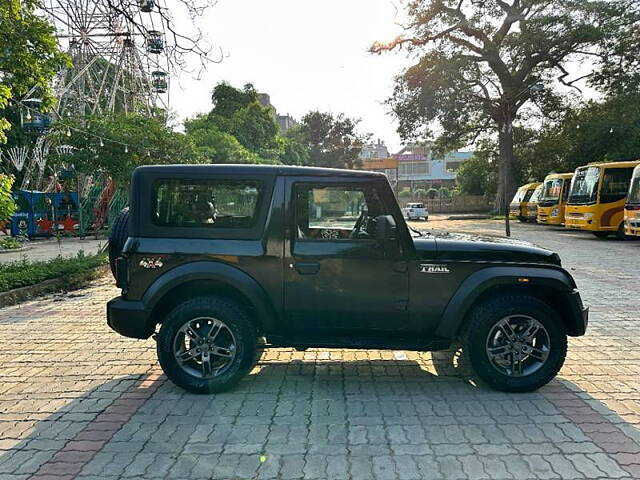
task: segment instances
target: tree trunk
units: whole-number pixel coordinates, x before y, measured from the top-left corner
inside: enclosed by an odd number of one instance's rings
[[[497,203],[496,207],[501,215],[505,215],[505,234],[510,237],[509,212],[509,204],[516,191],[513,169],[514,151],[512,121],[511,117],[507,114],[504,123],[500,125],[499,132],[499,142],[500,156],[497,197]]]

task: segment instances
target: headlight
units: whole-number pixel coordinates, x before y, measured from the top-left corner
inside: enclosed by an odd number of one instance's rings
[[[551,216],[553,217],[557,217],[559,214],[559,210],[558,208],[554,208],[551,212]]]

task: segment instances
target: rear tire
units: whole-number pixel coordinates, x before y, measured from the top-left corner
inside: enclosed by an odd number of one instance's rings
[[[158,335],[157,352],[160,364],[167,377],[175,384],[192,393],[205,394],[226,391],[236,385],[252,368],[257,357],[257,335],[253,324],[244,309],[234,302],[222,297],[207,296],[190,299],[180,304],[170,312],[164,320]]]
[[[524,295],[511,295],[497,298],[478,305],[471,313],[461,332],[461,339],[464,351],[478,377],[497,390],[508,392],[531,392],[550,382],[558,373],[564,362],[567,349],[567,338],[560,318],[550,307],[535,297]],[[530,341],[526,339],[526,332],[533,332],[534,327],[538,328]],[[513,341],[508,339],[506,332],[511,332]]]
[[[125,207],[118,215],[114,221],[109,239],[108,249],[109,263],[114,279],[116,274],[115,267],[115,261],[121,254],[125,243],[128,237],[129,233],[128,225],[129,221],[129,208]]]
[[[604,231],[595,231],[597,232],[592,232],[594,236],[595,236],[598,238],[606,238],[609,236],[610,232]]]

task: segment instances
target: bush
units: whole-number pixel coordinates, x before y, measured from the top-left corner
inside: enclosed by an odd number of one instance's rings
[[[22,245],[19,241],[12,237],[2,237],[4,238],[0,238],[0,250],[3,249],[9,250],[13,249],[17,249],[21,247],[22,247]]]
[[[427,193],[427,191],[423,188],[419,188],[414,191],[414,197],[416,198],[423,199],[426,197]]]
[[[439,194],[439,190],[438,190],[434,188],[430,188],[426,193],[429,199],[435,199]]]
[[[398,196],[401,197],[405,198],[407,197],[411,197],[411,192],[410,188],[406,187],[404,187],[399,191]]]
[[[50,260],[44,261],[29,262],[26,258],[20,261],[0,264],[0,293],[17,288],[34,285],[43,281],[56,278],[69,277],[75,274],[82,273],[95,268],[107,264],[107,259],[106,255],[102,254],[87,256],[81,251],[76,257],[66,258],[58,257]]]

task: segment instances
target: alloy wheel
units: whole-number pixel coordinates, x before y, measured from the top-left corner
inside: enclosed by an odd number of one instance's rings
[[[530,375],[541,369],[548,359],[551,346],[550,337],[544,326],[535,318],[525,315],[510,315],[499,320],[490,330],[486,343],[486,354],[492,366],[502,374],[513,377],[520,377]]]
[[[187,373],[198,378],[209,379],[224,373],[232,363],[236,355],[237,347],[236,339],[228,326],[221,320],[211,317],[200,317],[187,321],[178,331],[174,339],[173,352],[179,366]]]

